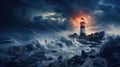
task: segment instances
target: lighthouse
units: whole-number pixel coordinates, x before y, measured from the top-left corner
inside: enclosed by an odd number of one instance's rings
[[[82,16],[80,23],[80,37],[85,37],[86,36],[85,29],[85,20]]]

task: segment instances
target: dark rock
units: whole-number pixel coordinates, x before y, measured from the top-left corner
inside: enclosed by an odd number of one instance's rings
[[[87,40],[89,41],[98,42],[96,43],[101,43],[102,40],[104,40],[105,32],[103,31],[99,32],[97,32],[93,34],[92,32],[92,34],[87,36]]]
[[[87,58],[88,56],[88,54],[83,50],[82,49],[81,56],[83,58]]]
[[[100,54],[101,56],[107,60],[109,67],[120,67],[120,36],[115,36],[117,37],[108,37],[108,41],[104,43],[101,49]]]
[[[71,38],[78,38],[78,37],[77,33],[75,33],[71,35],[68,36]]]
[[[85,61],[85,59],[81,58],[81,57],[77,55],[73,57],[69,60],[68,59],[68,64],[76,65],[77,64],[81,64],[82,65]]]

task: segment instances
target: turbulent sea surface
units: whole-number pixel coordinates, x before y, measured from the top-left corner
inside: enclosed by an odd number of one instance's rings
[[[118,37],[111,37],[111,40],[110,37],[106,37],[106,39],[101,42],[103,43],[97,43],[85,40],[74,38],[72,39],[68,37],[61,37],[57,39],[48,40],[36,38],[32,39],[28,41],[21,41],[12,39],[8,39],[8,41],[3,42],[2,41],[0,46],[3,46],[0,49],[0,66],[3,67],[62,67],[97,67],[111,67],[113,66],[109,66],[109,61],[112,59],[106,58],[107,54],[106,53],[110,52],[105,49],[113,50],[108,47],[104,46],[107,45],[107,44],[111,46],[111,41],[115,42],[112,44],[116,43],[116,46],[120,46],[120,38]],[[119,58],[119,53],[115,53],[118,55],[114,55],[118,58]],[[118,49],[120,52],[119,47],[115,49]],[[117,61],[119,65],[119,60]],[[104,57],[105,59],[103,59]],[[118,41],[115,41],[116,40]],[[8,45],[10,46],[7,46]],[[6,47],[3,47],[4,46]]]

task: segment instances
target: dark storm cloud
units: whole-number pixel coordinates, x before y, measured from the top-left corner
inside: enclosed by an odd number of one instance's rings
[[[22,27],[22,28],[26,27],[27,22],[31,22],[29,21],[24,21],[28,18],[26,17],[29,17],[29,12],[33,10],[37,10],[41,12],[41,13],[44,12],[54,11],[54,12],[62,14],[62,16],[67,17],[67,18],[72,16],[77,10],[78,12],[80,7],[80,9],[84,9],[87,13],[88,10],[88,13],[90,9],[94,9],[95,7],[93,6],[98,3],[95,3],[99,0],[91,0],[87,1],[83,0],[73,0],[75,1],[71,0],[4,0],[0,3],[2,3],[2,16],[5,16],[2,21],[4,25],[10,26],[16,29],[18,29]],[[48,23],[43,23],[45,22],[41,21],[39,26],[32,26],[32,23],[30,27],[34,28],[39,27],[44,30],[45,28],[49,28],[49,29],[51,28],[52,30],[57,29],[65,30],[66,27],[67,29],[69,25],[70,27],[70,23],[58,24],[60,23],[54,24],[52,24],[48,21],[44,21]],[[70,22],[68,21],[67,21],[65,22]],[[34,22],[33,24],[35,25]],[[20,27],[18,28],[15,27]],[[94,5],[92,4],[94,3]]]
[[[1,14],[3,18],[2,17],[2,21],[6,21],[7,18],[10,22],[11,19],[12,21],[17,19],[15,18],[21,16],[22,19],[19,20],[21,20],[25,18],[23,17],[27,14],[25,13],[30,13],[28,12],[35,9],[39,9],[45,11],[50,10],[50,8],[53,8],[43,0],[2,0],[0,3],[0,9],[1,7],[0,11],[1,9],[0,14]],[[16,15],[18,16],[15,16]]]
[[[99,25],[99,23],[102,24],[106,24],[114,22],[116,24],[120,24],[118,23],[120,20],[120,13],[119,15],[120,7],[120,1],[118,0],[2,0],[0,3],[1,11],[0,13],[2,17],[1,20],[2,24],[6,25],[10,26],[8,25],[16,26],[16,27],[20,26],[20,28],[26,26],[27,22],[31,22],[32,21],[28,21],[28,20],[30,17],[31,12],[34,13],[36,12],[34,11],[37,11],[41,13],[47,12],[51,12],[51,11],[62,14],[62,16],[68,18],[72,17],[75,13],[83,11],[84,12],[91,13],[91,14],[93,13],[94,15],[95,10],[98,11],[96,10],[101,10],[102,12],[102,14],[97,13],[95,14],[96,20]],[[56,29],[65,30],[67,29],[62,29],[64,28],[62,27],[67,28],[70,26],[70,23],[60,24],[59,23],[55,24],[51,24],[49,20],[42,22],[44,21],[39,22],[40,25],[36,26],[37,27],[42,26],[39,28],[44,30],[45,28],[49,29],[48,28],[53,30]],[[34,27],[34,26],[32,27],[32,25],[29,27],[35,28]],[[59,16],[55,16],[53,17],[57,17]],[[102,3],[99,2],[103,1],[102,2]],[[32,23],[35,24],[37,23]],[[68,20],[67,22],[69,22]],[[97,15],[98,14],[100,15]],[[27,21],[26,20],[27,18]]]
[[[88,1],[84,0],[48,0],[48,2],[54,4],[58,6],[55,8],[55,12],[62,13],[64,17],[65,16],[72,16],[74,13],[82,11],[89,12],[95,9],[97,4],[98,4],[99,0],[86,0]]]
[[[29,29],[37,30],[48,31],[54,31],[65,30],[68,25],[69,24],[63,23],[65,24],[54,24],[48,23],[51,21],[46,20],[48,21],[40,21],[39,23],[35,23],[31,21],[30,22],[30,17],[28,21],[28,18],[30,15],[30,12],[33,12],[33,10],[37,10],[41,12],[42,14],[42,12],[46,12],[46,11],[48,12],[54,9],[53,8],[50,4],[47,4],[47,2],[43,0],[5,0],[1,2],[1,8],[2,12],[1,10],[0,15],[1,13],[3,18],[0,21],[2,24],[0,28],[1,28],[0,30],[3,31],[1,30],[6,31],[27,31]]]
[[[43,19],[43,17],[41,16],[36,16],[38,17],[34,17],[34,19],[33,19],[36,24],[39,24],[37,25],[39,26],[35,25],[33,26],[32,24],[32,28],[37,28],[38,27],[40,29],[38,30],[47,31],[52,31],[52,32],[56,31],[56,32],[65,30],[70,29],[72,29],[72,27],[70,28],[71,25],[70,24],[68,20],[61,22],[55,21],[48,19]]]
[[[103,3],[99,5],[98,10],[104,11],[102,12],[104,13],[99,16],[96,16],[97,20],[100,24],[103,24],[103,26],[107,24],[110,25],[108,24],[114,23],[115,25],[119,25],[120,23],[119,24],[120,20],[120,12],[119,14],[120,9],[120,5],[117,4],[119,3],[120,4],[119,0],[108,0],[110,1],[106,0],[103,0]]]
[[[53,11],[60,13],[61,13],[66,16],[69,16],[67,15],[72,16],[70,15],[77,11],[79,11],[79,9],[83,9],[84,10],[89,11],[89,9],[94,9],[96,4],[97,4],[99,0],[91,0],[87,1],[83,0],[4,0],[0,3],[2,3],[2,9],[7,9],[2,11],[5,12],[3,11],[7,11],[5,13],[13,14],[14,16],[14,13],[11,13],[15,11],[13,10],[17,10],[21,11],[21,14],[24,14],[25,13],[25,9],[32,8],[34,9],[32,10],[37,9],[43,11],[55,10]],[[57,8],[52,8],[55,6]],[[21,8],[21,10],[18,9]]]

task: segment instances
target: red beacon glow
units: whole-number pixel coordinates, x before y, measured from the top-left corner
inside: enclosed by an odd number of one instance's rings
[[[85,22],[85,20],[82,16],[81,21],[81,22]]]

